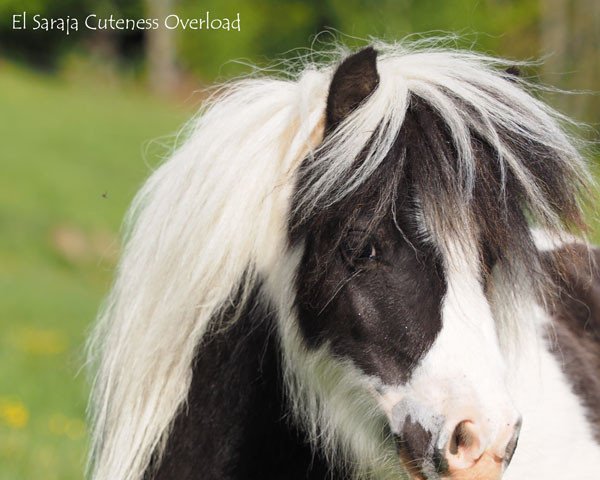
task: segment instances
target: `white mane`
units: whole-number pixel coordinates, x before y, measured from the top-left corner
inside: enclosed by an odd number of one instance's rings
[[[161,456],[173,420],[187,398],[193,357],[204,336],[226,307],[248,294],[258,278],[267,278],[289,259],[287,241],[290,200],[297,168],[305,157],[312,154],[322,141],[327,93],[336,62],[322,66],[308,66],[293,79],[259,78],[234,82],[212,97],[194,122],[187,140],[149,179],[135,199],[127,220],[128,232],[117,276],[89,346],[96,370],[91,405],[93,427],[90,472],[93,480],[140,480],[153,455]],[[553,221],[553,212],[536,184],[529,182],[520,161],[498,140],[493,124],[557,150],[576,176],[585,182],[586,170],[577,150],[558,124],[563,118],[527,93],[498,67],[507,63],[466,51],[416,50],[400,45],[375,45],[381,53],[378,62],[380,85],[369,99],[347,119],[331,138],[313,166],[312,180],[302,193],[297,207],[303,216],[350,193],[373,173],[387,153],[405,116],[410,92],[426,99],[448,123],[460,156],[467,185],[472,187],[474,163],[469,130],[475,127],[503,155],[503,163],[524,177],[520,179],[545,217]],[[352,161],[362,152],[375,131],[364,166],[349,174]],[[468,104],[484,119],[475,126],[461,104]],[[279,286],[289,306],[294,293],[291,285]],[[511,104],[518,106],[518,113],[506,106]]]
[[[174,416],[186,398],[191,379],[191,361],[211,319],[233,300],[240,287],[247,293],[257,275],[268,270],[270,263],[277,260],[276,239],[286,237],[287,198],[293,170],[306,154],[314,135],[318,137],[327,88],[327,75],[306,71],[296,82],[267,79],[247,80],[235,84],[226,93],[214,98],[199,117],[187,142],[161,167],[152,175],[135,199],[128,221],[130,228],[115,284],[100,317],[90,348],[99,362],[93,390],[93,423],[92,474],[95,479],[139,480],[154,451],[161,449]]]

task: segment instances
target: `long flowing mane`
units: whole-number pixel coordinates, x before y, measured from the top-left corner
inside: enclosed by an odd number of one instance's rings
[[[407,44],[378,45],[380,82],[374,93],[323,142],[327,93],[337,61],[321,65],[310,64],[288,78],[261,77],[229,83],[209,100],[191,126],[186,142],[153,173],[135,199],[128,217],[124,250],[115,281],[89,345],[95,371],[91,412],[93,426],[90,471],[95,480],[140,480],[152,459],[160,457],[176,414],[185,406],[194,356],[208,332],[222,324],[223,313],[241,309],[250,292],[288,258],[289,218],[299,224],[319,211],[339,202],[369,180],[393,147],[415,98],[425,102],[444,121],[456,160],[442,167],[442,177],[451,179],[451,186],[442,190],[454,193],[459,212],[452,217],[464,219],[464,226],[454,226],[467,235],[475,226],[472,197],[477,196],[477,178],[485,171],[477,160],[481,146],[494,153],[501,194],[508,183],[518,187],[519,201],[541,227],[558,232],[581,221],[580,206],[573,201],[590,180],[576,141],[565,130],[567,119],[530,94],[532,86],[504,71],[509,62],[470,52]],[[439,220],[438,229],[445,228],[442,210],[431,214]],[[291,209],[292,193],[301,175],[302,183]],[[285,295],[293,296],[292,286],[282,285]],[[300,171],[298,166],[309,156],[308,167]]]

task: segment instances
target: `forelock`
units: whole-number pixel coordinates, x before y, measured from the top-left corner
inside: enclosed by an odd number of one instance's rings
[[[589,175],[575,140],[568,135],[562,125],[564,118],[528,93],[522,82],[509,77],[498,61],[472,53],[429,51],[406,52],[388,49],[382,52],[378,65],[380,83],[369,99],[328,135],[314,155],[302,164],[292,205],[291,229],[300,238],[305,227],[338,215],[341,229],[352,220],[353,213],[368,206],[374,224],[393,212],[399,201],[419,202],[428,228],[441,244],[448,238],[457,239],[468,248],[481,250],[482,245],[498,257],[510,252],[509,261],[531,266],[532,273],[536,273],[537,263],[529,261],[536,252],[528,230],[532,224],[557,232],[584,225],[578,198],[588,189]]]

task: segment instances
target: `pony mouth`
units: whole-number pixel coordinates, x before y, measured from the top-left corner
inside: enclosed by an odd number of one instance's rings
[[[515,447],[508,447],[506,456],[502,457],[489,450],[484,452],[475,460],[465,464],[464,468],[453,468],[449,465],[443,452],[435,449],[429,458],[417,458],[409,453],[405,443],[400,438],[396,437],[397,452],[403,469],[410,480],[501,480],[509,464]]]
[[[502,480],[505,471],[507,462],[503,459],[489,453],[484,453],[471,467],[464,469],[451,471],[447,471],[440,473],[431,472],[431,465],[418,465],[403,452],[399,452],[401,464],[411,480]]]

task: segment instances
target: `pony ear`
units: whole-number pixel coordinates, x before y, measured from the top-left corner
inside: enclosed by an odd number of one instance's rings
[[[346,58],[339,66],[333,76],[329,89],[327,101],[327,119],[326,130],[331,131],[347,116],[365,100],[375,89],[379,82],[379,76],[376,65],[377,51],[372,47],[368,47]]]
[[[520,78],[521,77],[521,73],[520,69],[516,66],[511,66],[505,69],[505,73],[509,75],[505,78],[511,82],[516,83],[519,77]]]
[[[514,77],[520,77],[521,75],[520,69],[516,66],[513,65],[506,68],[505,72]]]

